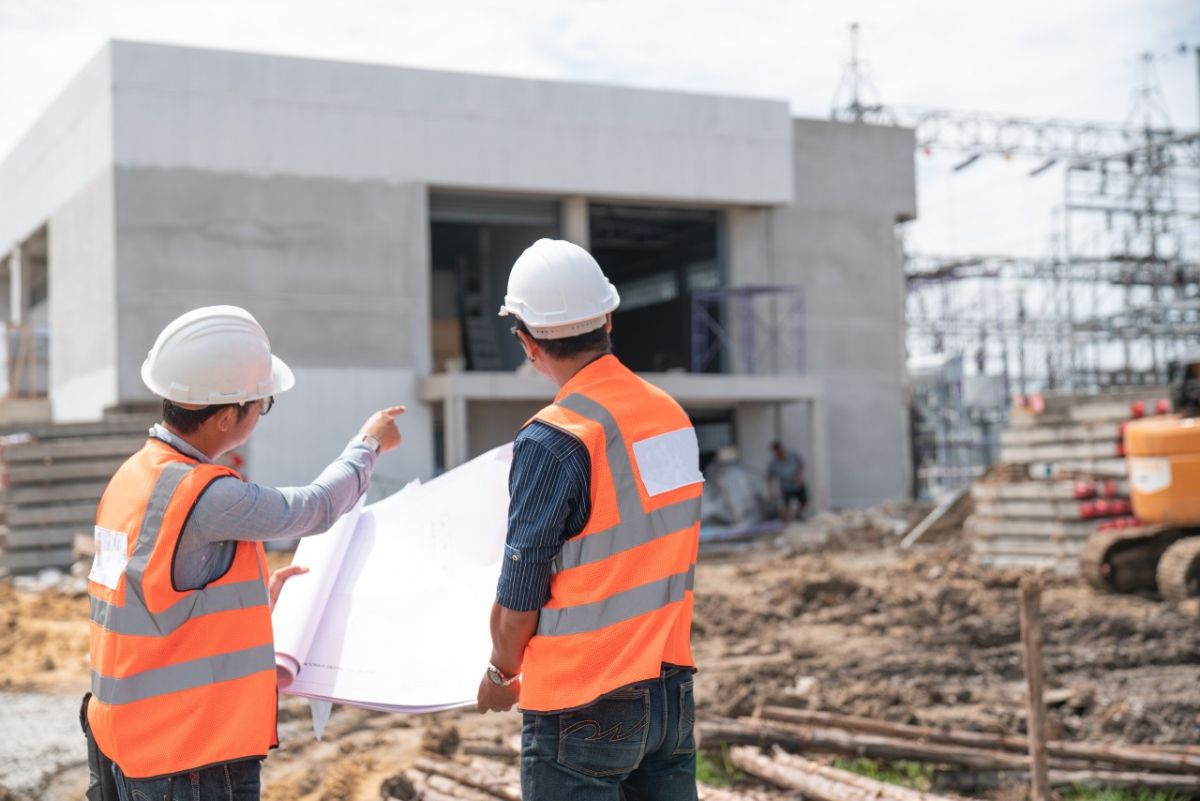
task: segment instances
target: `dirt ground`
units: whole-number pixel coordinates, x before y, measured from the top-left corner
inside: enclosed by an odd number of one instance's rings
[[[699,714],[746,715],[765,697],[804,707],[879,717],[896,722],[939,723],[997,732],[1023,732],[1022,676],[1016,597],[1020,573],[978,568],[960,545],[942,545],[903,555],[889,545],[890,532],[847,543],[847,536],[818,536],[814,553],[812,525],[773,542],[702,559],[696,582],[695,642]],[[1177,610],[1148,597],[1096,595],[1077,579],[1048,578],[1044,600],[1051,735],[1074,739],[1177,743],[1200,741],[1200,613],[1194,606]],[[87,600],[81,593],[54,589],[32,594],[0,581],[0,799],[78,799],[87,779],[75,716],[87,679]],[[377,801],[383,781],[411,763],[423,747],[451,751],[459,740],[513,744],[520,728],[517,714],[479,716],[465,711],[417,718],[336,707],[323,741],[314,740],[306,702],[285,696],[281,705],[281,748],[265,763],[265,798],[271,801]]]

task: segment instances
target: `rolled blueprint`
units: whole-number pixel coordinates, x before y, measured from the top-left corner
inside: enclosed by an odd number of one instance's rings
[[[299,673],[317,630],[323,608],[327,603],[364,506],[364,495],[353,508],[339,518],[327,532],[302,539],[291,564],[308,567],[310,572],[291,577],[282,589],[272,615],[276,655],[277,680],[281,689],[291,684]]]
[[[473,704],[491,649],[489,621],[505,546],[511,446],[502,446],[421,485],[412,484],[397,494],[360,510],[354,532],[335,569],[332,556],[321,569],[337,576],[310,607],[298,604],[287,613],[303,617],[306,628],[303,651],[287,652],[288,660],[279,659],[284,668],[300,667],[281,688],[283,693],[336,703],[406,713],[430,712]],[[313,566],[303,551],[298,551],[295,563]],[[276,647],[283,653],[286,643],[279,636]],[[285,607],[281,597],[277,614]]]

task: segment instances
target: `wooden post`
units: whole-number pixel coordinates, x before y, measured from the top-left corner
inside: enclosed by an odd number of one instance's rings
[[[1042,641],[1042,626],[1040,604],[1042,588],[1040,578],[1033,576],[1022,580],[1020,586],[1020,622],[1024,659],[1024,667],[1027,683],[1027,724],[1030,760],[1031,794],[1032,801],[1048,801],[1049,795],[1043,692]]]

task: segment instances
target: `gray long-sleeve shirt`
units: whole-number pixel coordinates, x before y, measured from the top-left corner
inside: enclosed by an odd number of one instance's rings
[[[272,488],[228,477],[215,480],[198,499],[181,535],[173,569],[173,578],[177,591],[200,588],[224,574],[232,563],[237,541],[264,541],[299,538],[325,531],[366,492],[377,458],[375,450],[363,443],[352,443],[306,487]],[[211,462],[205,455],[158,423],[148,433],[190,457],[206,463]]]

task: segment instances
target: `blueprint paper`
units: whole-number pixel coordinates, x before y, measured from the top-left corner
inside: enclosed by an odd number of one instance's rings
[[[391,497],[347,515],[327,533],[302,540],[292,563],[309,567],[312,572],[290,579],[279,599],[274,614],[281,691],[314,699],[390,711],[425,712],[472,705],[491,650],[489,622],[506,534],[510,445],[493,450],[423,485],[413,483]],[[291,593],[292,582],[313,577]]]

